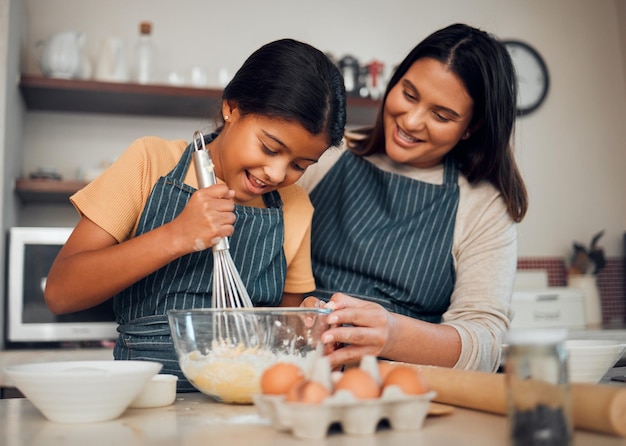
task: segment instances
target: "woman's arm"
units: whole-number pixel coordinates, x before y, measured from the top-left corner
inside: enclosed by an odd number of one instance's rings
[[[422,321],[387,311],[379,304],[351,297],[337,292],[324,307],[334,309],[327,321],[334,326],[323,335],[322,340],[325,344],[343,343],[343,347],[335,350],[328,357],[333,367],[343,364],[357,363],[364,354],[373,355],[396,361],[452,367],[458,359],[461,348],[461,341],[457,331],[451,327]],[[304,305],[315,305],[310,299]]]
[[[442,324],[456,328],[461,336],[463,348],[458,362],[454,367],[468,369],[495,371],[500,366],[501,350],[504,336],[509,327],[512,314],[510,304],[517,265],[517,232],[516,225],[509,216],[503,201],[495,191],[488,192],[490,188],[484,185],[464,198],[463,207],[459,206],[459,232],[455,234],[454,253],[457,277],[449,308],[443,315]]]

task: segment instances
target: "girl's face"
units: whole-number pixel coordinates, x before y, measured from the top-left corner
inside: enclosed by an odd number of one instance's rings
[[[473,101],[460,79],[443,64],[433,58],[423,58],[416,61],[394,87],[389,91],[384,108],[384,122],[386,153],[394,162],[425,168],[431,167],[440,163],[445,155],[462,139],[470,137],[469,124],[472,118]]]
[[[220,134],[209,146],[216,170],[216,176],[223,180],[235,193],[235,202],[244,203],[260,195],[295,183],[309,166],[316,163],[328,146],[325,134],[313,135],[297,122],[257,115],[241,115],[237,108],[224,107],[223,112],[228,118]]]

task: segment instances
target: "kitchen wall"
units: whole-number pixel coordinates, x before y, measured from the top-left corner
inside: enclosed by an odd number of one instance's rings
[[[22,135],[24,110],[19,91],[15,87],[19,79],[20,65],[20,41],[24,40],[24,27],[10,26],[16,23],[21,23],[25,15],[24,3],[20,1],[0,0],[0,68],[0,113],[0,170],[0,195],[2,202],[0,209],[0,219],[3,235],[8,227],[16,225],[16,219],[18,207],[17,202],[14,198],[13,185],[15,174],[23,163],[21,150],[11,150],[19,146],[19,135]],[[4,345],[5,324],[6,320],[4,313],[6,308],[3,303],[0,307],[0,350]],[[0,283],[4,293],[5,287],[6,258],[1,254],[0,259]],[[0,252],[5,253],[6,237],[0,236]]]
[[[0,66],[6,66],[8,48],[6,36],[9,20],[9,0],[0,0]],[[5,90],[6,88],[6,70],[0,70],[0,145],[5,146],[6,131],[5,133],[6,121],[3,117],[6,113],[7,106]],[[5,320],[5,305],[0,305],[0,349],[4,344]],[[0,255],[0,283],[4,283],[4,270],[5,260],[4,255]],[[2,196],[7,181],[4,180],[5,172],[0,173],[0,196]],[[4,253],[4,237],[0,237],[0,252]],[[2,221],[3,213],[3,209],[0,205],[0,222]]]
[[[609,257],[622,257],[622,236],[626,227],[626,122],[626,89],[624,71],[625,2],[621,0],[473,0],[416,1],[322,0],[307,3],[288,0],[246,1],[170,0],[25,0],[30,34],[22,55],[23,72],[39,73],[29,50],[34,42],[62,29],[80,29],[87,33],[86,50],[94,61],[104,38],[113,35],[124,38],[130,45],[136,38],[139,20],[151,20],[154,24],[154,40],[159,49],[160,78],[164,79],[171,70],[187,76],[194,65],[207,69],[212,85],[217,85],[219,68],[234,72],[248,54],[265,42],[285,36],[304,40],[339,57],[349,53],[366,62],[376,58],[390,67],[399,62],[408,50],[429,33],[449,23],[460,21],[475,25],[506,39],[518,39],[530,43],[543,55],[550,71],[551,85],[546,104],[535,113],[517,120],[516,153],[529,190],[531,206],[526,219],[519,225],[519,253],[521,257],[568,257],[574,240],[587,244],[597,230],[607,230],[601,244]],[[74,177],[81,166],[95,165],[113,159],[135,138],[151,133],[168,138],[189,138],[195,128],[206,128],[210,120],[152,118],[43,112],[28,112],[22,144],[25,175],[41,166],[56,166],[66,178]],[[26,207],[19,224],[73,224],[76,218],[72,208]]]

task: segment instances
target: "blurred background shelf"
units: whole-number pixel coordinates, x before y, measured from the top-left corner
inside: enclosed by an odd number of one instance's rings
[[[86,112],[97,113],[179,117],[210,117],[218,108],[221,97],[221,90],[178,87],[163,85],[142,85],[138,84],[62,79],[23,75],[20,82],[20,89],[28,107],[31,110]]]
[[[19,87],[28,109],[35,111],[58,111],[169,117],[210,118],[219,114],[222,93],[221,89],[187,87],[164,85],[152,85],[52,78],[32,75],[21,75]],[[16,179],[15,190],[22,203],[68,203],[69,196],[87,184],[79,181],[62,181],[50,179],[24,179]],[[348,126],[352,127],[373,124],[381,103],[369,98],[347,97]]]
[[[53,202],[60,203],[69,203],[69,197],[88,183],[80,181],[73,181],[46,179],[17,179],[15,185],[15,192],[23,203],[49,203]]]
[[[222,89],[171,86],[167,85],[146,85],[130,83],[102,82],[98,81],[61,79],[30,75],[22,75],[20,81],[20,89],[29,110],[82,112],[172,117],[208,118],[219,114]],[[348,97],[347,104],[348,123],[352,126],[366,125],[374,122],[380,102],[368,98]]]

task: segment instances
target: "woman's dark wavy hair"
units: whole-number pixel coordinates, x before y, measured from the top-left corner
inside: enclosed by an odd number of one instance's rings
[[[291,39],[283,39],[266,44],[251,54],[224,89],[222,99],[236,102],[241,114],[253,114],[298,122],[314,136],[325,132],[329,146],[338,146],[342,140],[346,122],[346,105],[344,81],[338,68],[324,53],[308,44]]]
[[[385,151],[385,140],[383,116],[384,103],[390,90],[398,83],[415,61],[424,58],[432,58],[446,65],[464,84],[473,101],[473,117],[469,127],[472,132],[468,139],[460,141],[449,153],[458,161],[459,168],[471,184],[487,179],[500,191],[507,205],[508,211],[514,221],[520,222],[526,214],[528,206],[527,191],[514,157],[512,141],[516,116],[517,87],[514,67],[508,52],[503,44],[495,37],[483,31],[464,24],[454,24],[433,33],[416,46],[399,65],[388,83],[380,110],[374,127],[361,130],[366,138],[348,142],[351,147],[360,146],[359,154],[364,155]]]

